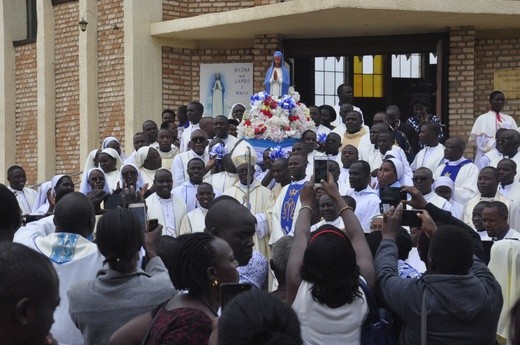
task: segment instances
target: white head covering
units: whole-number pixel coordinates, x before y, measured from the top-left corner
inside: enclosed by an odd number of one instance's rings
[[[397,180],[401,185],[404,185],[404,168],[403,164],[399,159],[395,158],[388,158],[383,161],[391,161],[393,164],[396,170]]]
[[[445,176],[439,176],[435,181],[433,185],[433,190],[434,190],[438,187],[442,186],[446,186],[450,188],[453,192],[454,188],[454,182],[449,177]]]
[[[149,151],[152,147],[150,146],[143,146],[136,152],[134,162],[135,166],[139,168],[143,167],[145,161],[148,155]]]
[[[115,149],[109,148],[104,148],[101,153],[105,153],[109,155],[113,158],[116,159],[116,169],[119,170],[123,163],[122,159],[121,158]]]
[[[56,195],[54,190],[56,186],[62,177],[69,176],[64,174],[60,174],[52,177],[51,181],[43,183],[37,196],[38,203],[36,201],[33,206],[32,213],[35,214],[45,214],[50,206],[47,196],[48,191],[50,190],[52,195],[55,197]],[[42,201],[40,205],[37,204]]]
[[[137,172],[136,189],[140,190],[140,189],[144,183],[140,170],[136,165],[131,163],[127,163],[127,164],[122,165],[120,171],[120,186],[123,187],[124,185],[124,179],[122,175],[123,168],[127,166],[129,166],[133,167],[136,171]]]
[[[233,116],[233,110],[235,106],[240,105],[244,107],[244,109],[246,109],[245,105],[241,103],[236,103],[232,105],[230,109],[229,116],[228,114],[228,119],[236,119]],[[237,118],[236,120],[238,120]]]
[[[81,181],[80,186],[80,192],[85,195],[88,195],[92,190],[92,189],[88,181],[89,178],[91,173],[96,170],[101,172],[105,178],[105,183],[102,190],[110,194],[112,192],[108,184],[105,174],[101,168],[93,168],[89,170],[88,170],[86,174],[85,175],[86,178]]]
[[[36,212],[39,208],[47,202],[47,193],[48,191],[51,187],[51,181],[46,181],[41,184],[38,192],[32,209],[32,213]]]
[[[233,150],[231,157],[232,161],[236,168],[243,164],[247,163],[249,159],[248,156],[248,149],[249,147],[251,165],[255,166],[257,161],[257,157],[255,149],[248,143],[244,139],[237,144]]]
[[[104,139],[102,143],[102,149],[103,151],[106,147],[107,149],[108,144],[113,141],[117,142],[120,146],[121,150],[120,158],[123,160],[126,158],[122,150],[120,141],[115,137],[111,136],[109,136]]]
[[[86,175],[89,170],[96,167],[94,160],[99,149],[95,149],[91,151],[90,151],[86,160],[83,170],[82,178],[81,179],[82,181],[86,179]]]

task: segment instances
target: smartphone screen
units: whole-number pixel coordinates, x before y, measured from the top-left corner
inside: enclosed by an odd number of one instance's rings
[[[320,158],[322,157],[316,157],[314,160],[314,183],[317,184],[321,184],[322,179],[323,180],[327,180],[328,165],[328,161],[326,157]]]
[[[245,283],[225,283],[220,285],[220,291],[221,307],[223,311],[225,307],[235,296],[241,293],[252,289],[251,284]]]
[[[401,222],[402,227],[403,226],[417,227],[421,227],[422,223],[421,219],[417,216],[417,213],[422,213],[422,210],[417,210],[413,209],[415,210],[403,210]]]
[[[140,225],[143,232],[146,230],[146,224],[145,224],[147,219],[146,212],[146,208],[144,203],[136,203],[134,204],[130,204],[128,208],[128,209],[136,215],[139,220]]]

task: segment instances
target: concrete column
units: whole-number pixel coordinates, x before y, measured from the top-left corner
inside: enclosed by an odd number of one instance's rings
[[[15,164],[16,159],[15,155],[16,139],[15,127],[16,123],[15,112],[16,108],[15,99],[16,98],[14,85],[15,77],[15,50],[13,44],[13,40],[18,40],[25,39],[27,35],[26,30],[26,7],[24,1],[3,0],[0,4],[0,149],[0,183],[7,183],[6,171],[8,167]]]
[[[162,0],[137,1],[131,0],[124,0],[124,52],[125,74],[125,151],[130,152],[133,148],[132,138],[134,133],[141,130],[142,122],[147,119],[158,118],[162,110],[162,51],[160,43],[151,37],[150,24],[162,20]]]
[[[44,181],[50,179],[55,173],[56,166],[55,141],[55,108],[56,104],[55,91],[55,60],[54,56],[55,48],[54,25],[54,13],[52,2],[47,0],[37,0],[37,19],[38,23],[36,48],[37,52],[37,103],[38,107],[37,114],[38,159],[38,181]]]
[[[99,146],[98,95],[98,70],[97,29],[98,25],[97,12],[97,0],[79,0],[79,12],[89,23],[85,32],[79,32],[79,100],[80,122],[80,146],[80,164],[84,164],[91,149]],[[85,168],[81,165],[81,169]]]

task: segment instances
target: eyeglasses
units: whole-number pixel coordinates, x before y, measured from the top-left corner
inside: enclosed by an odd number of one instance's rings
[[[192,142],[197,143],[202,143],[206,141],[206,138],[202,137],[195,137],[191,139]]]

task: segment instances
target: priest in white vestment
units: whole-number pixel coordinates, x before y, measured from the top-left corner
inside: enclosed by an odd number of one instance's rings
[[[16,198],[23,216],[24,215],[30,214],[36,199],[37,193],[35,190],[25,187],[26,181],[26,174],[24,169],[20,166],[15,165],[10,167],[7,172],[7,179],[9,183],[8,189],[12,191]]]
[[[270,257],[269,241],[270,235],[270,213],[274,204],[274,197],[271,191],[254,178],[254,168],[257,159],[255,150],[246,142],[242,140],[235,148],[232,154],[231,158],[234,164],[237,169],[238,181],[223,193],[234,198],[250,210],[257,220],[256,233],[254,237],[255,247],[253,248],[266,257]]]
[[[199,206],[184,216],[181,222],[180,228],[179,235],[199,232],[203,232],[205,228],[205,218],[209,208],[209,206],[215,197],[215,194],[212,186],[208,183],[203,182],[198,186],[197,191],[197,201]]]
[[[158,223],[163,226],[163,235],[168,235],[174,237],[178,237],[181,222],[186,213],[186,206],[183,200],[173,195],[172,194],[172,175],[170,171],[166,169],[159,169],[156,173],[155,178],[153,182],[157,191],[145,199],[147,207],[147,215],[148,219],[158,219]]]

